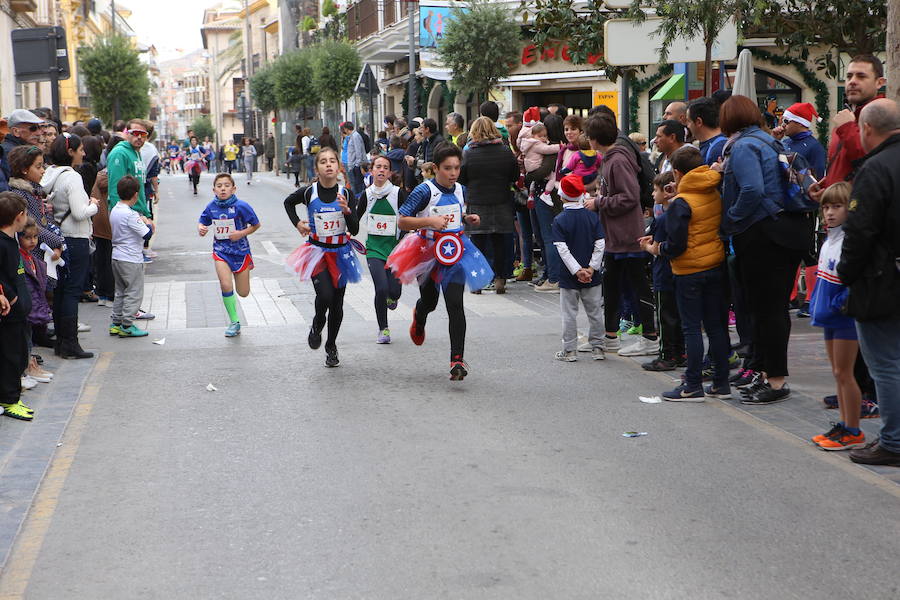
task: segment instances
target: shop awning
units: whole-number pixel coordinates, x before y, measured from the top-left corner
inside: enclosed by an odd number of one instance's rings
[[[684,74],[673,74],[670,78],[654,95],[650,100],[652,101],[663,100],[684,100]]]

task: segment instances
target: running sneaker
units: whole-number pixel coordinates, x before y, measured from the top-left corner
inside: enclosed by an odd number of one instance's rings
[[[816,444],[822,441],[839,433],[844,430],[844,424],[840,422],[831,422],[831,429],[826,432],[827,433],[817,435],[811,438],[811,441]]]
[[[625,319],[620,319],[617,334],[619,336],[626,334],[628,330],[634,327],[634,323]]]
[[[745,369],[740,372],[737,377],[733,376],[729,379],[729,383],[738,388],[741,389],[751,386],[758,374],[758,373],[749,369]]]
[[[146,331],[138,328],[133,324],[127,327],[121,327],[118,334],[120,338],[133,337],[144,337],[150,334]]]
[[[391,342],[390,331],[387,327],[379,332],[376,342],[379,344],[390,344]]]
[[[50,383],[52,380],[52,376],[48,376],[43,373],[29,370],[30,371],[26,371],[26,376],[39,383]]]
[[[591,353],[591,358],[594,360],[605,360],[605,353],[601,347],[593,347]]]
[[[729,367],[730,370],[738,369],[740,367],[742,360],[738,353],[736,351],[732,351],[728,359]]]
[[[225,337],[235,337],[239,335],[241,331],[241,325],[239,321],[234,321],[229,324],[224,333]]]
[[[111,323],[108,330],[110,336],[117,336],[120,334],[121,330],[121,324],[117,323]]]
[[[555,282],[545,281],[544,283],[535,287],[535,292],[541,292],[550,293],[559,292],[559,284]]]
[[[709,382],[713,380],[715,374],[713,366],[707,366],[701,369],[701,378],[703,382]]]
[[[642,368],[647,371],[658,372],[672,371],[676,369],[676,365],[675,361],[661,358],[655,358],[654,360],[642,364]]]
[[[739,392],[742,397],[749,397],[767,388],[768,384],[766,380],[760,375],[756,378],[754,383],[749,386],[739,389]]]
[[[29,421],[33,420],[33,412],[32,412],[19,402],[12,404],[0,404],[0,405],[4,410],[3,415],[20,420]]]
[[[38,381],[29,376],[25,375],[20,378],[20,385],[23,390],[30,390],[38,386]]]
[[[664,400],[675,402],[703,402],[705,399],[703,388],[689,389],[684,383],[672,390],[665,392],[661,395]]]
[[[641,335],[643,334],[643,328],[642,324],[636,326],[632,325],[625,333],[632,336]]]
[[[139,309],[133,316],[134,319],[139,320],[152,320],[157,317],[152,313]]]
[[[839,408],[838,399],[836,395],[831,395],[823,397],[823,402],[826,409],[835,409]]]
[[[659,351],[659,339],[651,340],[641,336],[634,342],[620,349],[618,353],[621,356],[647,356],[658,355]]]
[[[90,332],[91,330],[91,326],[87,324],[80,322],[78,322],[77,327],[77,332],[79,333],[83,333]]]
[[[781,402],[790,398],[790,388],[786,383],[783,387],[779,389],[772,388],[767,382],[759,391],[742,399],[742,404],[753,405],[768,405]]]
[[[708,386],[704,388],[704,393],[705,397],[710,398],[721,399],[723,400],[732,398],[731,390],[728,388],[717,389],[712,386]]]
[[[520,262],[513,270],[513,277],[517,279],[523,273],[524,269],[524,265]]]
[[[317,349],[321,346],[322,340],[321,333],[321,329],[317,329],[313,323],[310,328],[308,336],[308,344],[311,349]]]
[[[149,264],[153,263],[153,259],[146,255],[143,255],[143,261],[145,264]],[[196,196],[196,191],[195,194]]]
[[[325,366],[331,368],[339,366],[340,361],[339,360],[337,348],[326,348],[326,353]]]
[[[863,394],[861,405],[860,419],[877,418],[880,416],[878,403],[870,399],[867,394]]]
[[[450,373],[450,381],[461,381],[468,375],[468,366],[461,355],[457,355],[451,360]]]
[[[569,351],[561,350],[555,353],[555,359],[559,361],[568,362],[573,362],[577,361],[577,351]]]
[[[424,324],[420,326],[417,320],[415,309],[414,308],[412,323],[409,330],[410,338],[415,345],[421,346],[425,340],[425,331]]]
[[[586,335],[579,334],[577,338],[577,352],[591,352],[593,347]]]
[[[84,291],[78,302],[89,303],[99,302],[99,296],[96,295],[94,291]]]
[[[20,399],[18,403],[22,406],[27,413],[33,415],[35,411],[29,406],[27,405]]]
[[[619,351],[621,347],[621,343],[617,337],[611,338],[605,335],[600,342],[600,347],[606,352],[610,353],[614,353]]]
[[[798,318],[810,318],[809,307],[809,303],[804,303],[802,307],[798,310],[797,315]]]
[[[386,302],[388,310],[395,310],[398,306],[398,300],[396,299],[391,298],[387,298]]]
[[[853,434],[844,427],[841,431],[836,433],[817,443],[820,448],[827,451],[835,451],[850,450],[854,448],[865,446],[865,434],[860,429],[858,434]]]

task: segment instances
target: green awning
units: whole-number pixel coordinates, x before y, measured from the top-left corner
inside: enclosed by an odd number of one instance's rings
[[[652,101],[663,100],[684,100],[684,74],[673,74],[670,78],[656,93],[650,100]]]

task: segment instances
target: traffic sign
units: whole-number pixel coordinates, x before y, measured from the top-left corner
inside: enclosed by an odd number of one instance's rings
[[[615,66],[630,66],[655,64],[660,62],[659,51],[662,45],[662,36],[656,33],[662,21],[662,18],[652,17],[641,22],[631,19],[610,19],[604,23],[604,58],[607,64]],[[702,38],[699,34],[696,38],[690,39],[682,37],[670,44],[667,59],[668,63],[700,62],[705,60],[705,48]],[[712,47],[712,61],[733,60],[737,54],[737,27],[735,21],[731,19],[720,31]]]

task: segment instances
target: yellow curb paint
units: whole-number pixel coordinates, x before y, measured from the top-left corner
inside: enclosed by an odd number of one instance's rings
[[[58,448],[41,484],[25,520],[0,579],[0,600],[18,600],[23,598],[36,562],[49,529],[64,485],[78,450],[82,435],[100,389],[100,380],[112,361],[113,353],[105,352],[100,355],[89,377],[90,383],[85,386],[62,438],[62,445]]]

